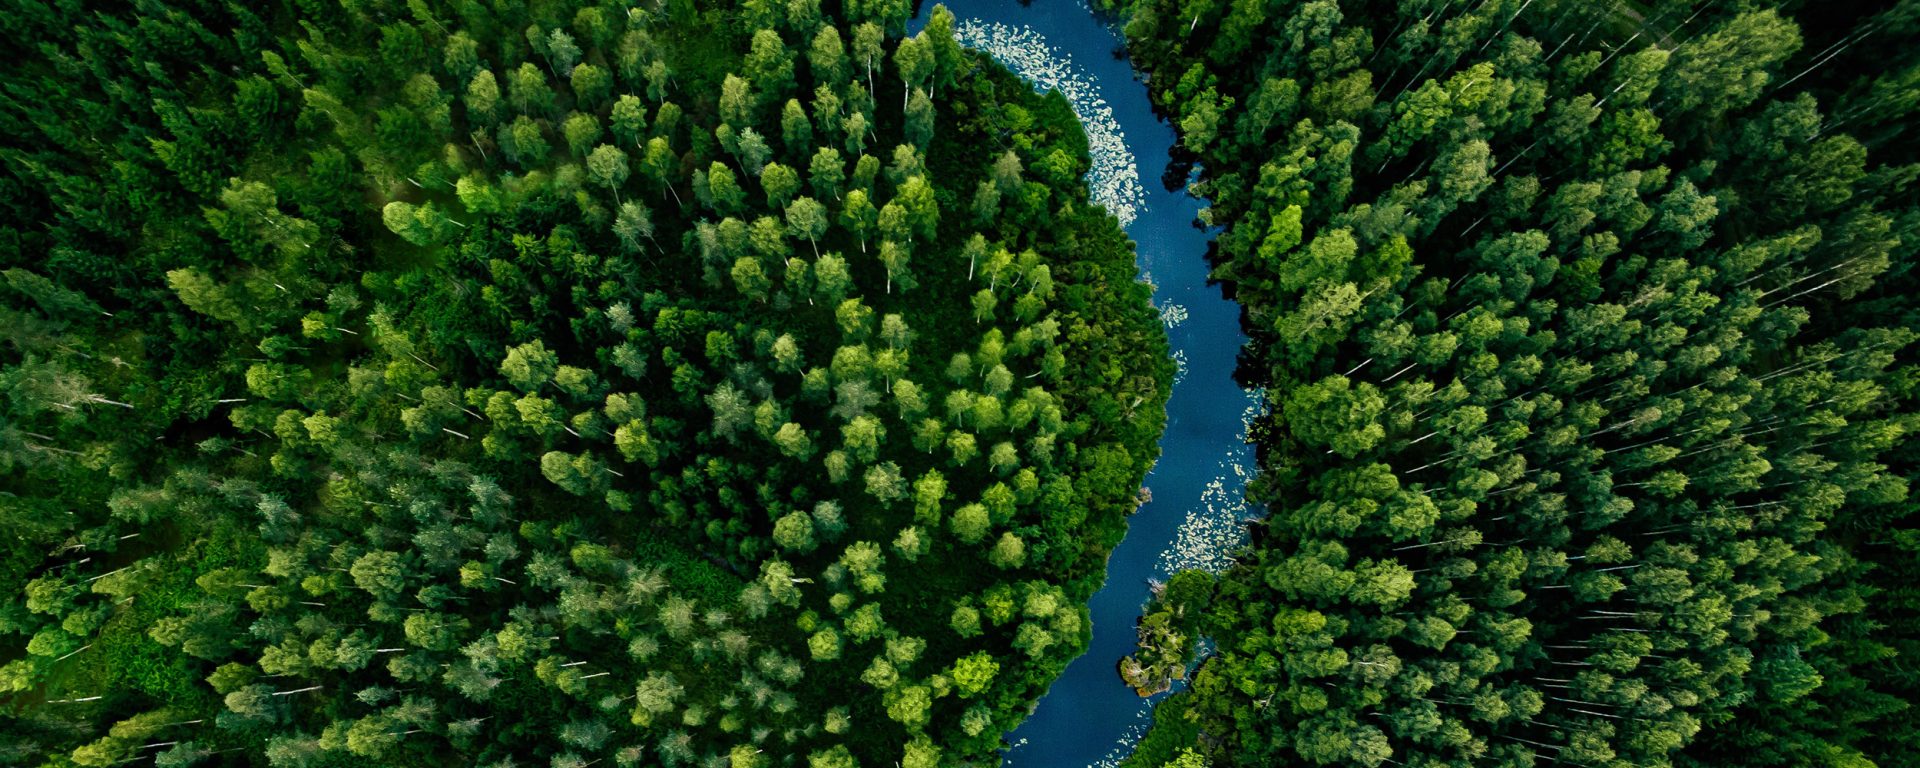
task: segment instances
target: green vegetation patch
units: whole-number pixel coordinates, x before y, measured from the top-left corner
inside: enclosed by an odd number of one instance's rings
[[[1086,197],[1086,142],[1069,109],[953,43],[951,14],[936,8],[924,33],[905,37],[906,3],[673,3],[154,3],[105,10],[29,4],[11,15],[6,39],[26,55],[5,74],[0,225],[0,466],[1,588],[0,651],[0,762],[39,765],[397,765],[936,766],[986,759],[1088,638],[1086,606],[1157,448],[1173,368],[1126,235]]]

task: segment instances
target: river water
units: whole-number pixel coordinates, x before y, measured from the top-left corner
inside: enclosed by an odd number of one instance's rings
[[[1154,115],[1145,85],[1136,78],[1128,62],[1113,55],[1122,42],[1118,32],[1075,0],[1039,0],[1025,7],[1016,0],[953,0],[946,3],[956,17],[960,42],[986,53],[1039,87],[1059,89],[1068,96],[1088,131],[1095,167],[1089,179],[1095,201],[1107,203],[1136,243],[1142,278],[1152,283],[1179,370],[1171,397],[1159,461],[1145,481],[1153,499],[1133,514],[1126,538],[1109,557],[1106,584],[1090,601],[1093,635],[1088,652],[1068,666],[1023,725],[1008,735],[1003,765],[1030,768],[1078,768],[1118,764],[1150,724],[1154,699],[1141,699],[1117,677],[1117,661],[1134,650],[1136,622],[1150,593],[1150,580],[1164,581],[1174,570],[1196,567],[1218,570],[1241,540],[1242,523],[1249,515],[1241,491],[1252,471],[1253,455],[1245,440],[1246,422],[1259,406],[1260,393],[1243,390],[1232,377],[1242,343],[1238,306],[1207,280],[1206,248],[1212,234],[1196,225],[1202,203],[1181,190],[1167,191],[1161,181],[1176,138],[1172,128]]]

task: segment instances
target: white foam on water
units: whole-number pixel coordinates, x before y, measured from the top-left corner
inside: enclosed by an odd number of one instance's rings
[[[1068,54],[1049,44],[1044,36],[1027,26],[967,19],[955,23],[955,39],[964,46],[981,51],[1034,85],[1038,91],[1057,90],[1066,98],[1083,125],[1087,136],[1092,164],[1088,176],[1091,200],[1105,207],[1126,228],[1146,206],[1146,193],[1140,181],[1138,163],[1110,106],[1102,96],[1097,78],[1083,72]]]
[[[1221,573],[1233,564],[1233,554],[1247,542],[1246,523],[1259,515],[1259,510],[1249,506],[1240,491],[1254,472],[1254,454],[1246,440],[1250,425],[1265,411],[1265,395],[1262,389],[1247,389],[1242,391],[1247,400],[1241,415],[1240,445],[1223,457],[1218,465],[1220,472],[1207,483],[1197,507],[1188,510],[1180,526],[1173,546],[1161,554],[1158,562],[1160,570],[1166,574],[1187,569],[1200,569],[1215,573]]]

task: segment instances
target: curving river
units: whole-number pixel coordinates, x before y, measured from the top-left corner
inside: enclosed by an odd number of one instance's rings
[[[1153,700],[1140,698],[1118,678],[1116,663],[1135,648],[1135,624],[1150,593],[1150,583],[1183,568],[1219,569],[1241,540],[1242,523],[1249,515],[1241,493],[1254,461],[1245,440],[1246,423],[1261,401],[1259,393],[1241,389],[1232,376],[1242,343],[1239,307],[1209,282],[1205,253],[1211,235],[1195,224],[1203,204],[1182,190],[1166,191],[1159,179],[1169,163],[1175,132],[1154,114],[1145,85],[1136,79],[1129,63],[1113,54],[1122,45],[1120,34],[1081,2],[1043,0],[1024,7],[1018,0],[948,0],[962,44],[983,51],[1039,87],[1062,90],[1087,128],[1094,161],[1089,180],[1094,200],[1108,205],[1136,243],[1142,278],[1150,282],[1178,365],[1159,462],[1145,480],[1153,499],[1134,514],[1126,537],[1109,558],[1106,585],[1090,600],[1093,634],[1088,652],[1067,667],[1024,724],[1010,734],[1002,766],[1078,768],[1119,764],[1150,724]]]

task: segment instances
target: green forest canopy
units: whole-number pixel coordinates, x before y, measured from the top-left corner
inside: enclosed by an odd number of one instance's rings
[[[1813,766],[1920,766],[1916,529],[1912,518],[1916,411],[1916,146],[1912,141],[1920,2],[1694,2],[1138,0],[1120,3],[1131,51],[1201,174],[1217,274],[1246,307],[1250,380],[1267,388],[1271,413],[1254,425],[1263,465],[1248,494],[1271,512],[1230,571],[1175,577],[1140,626],[1145,647],[1124,667],[1145,690],[1184,672],[1200,636],[1216,644],[1186,691],[1164,701],[1133,763],[1148,766]]]
[[[1173,367],[1125,235],[1085,194],[1086,142],[1067,105],[956,46],[945,9],[907,38],[905,1],[701,3],[142,0],[128,5],[19,1],[0,20],[15,59],[0,78],[0,334],[0,528],[0,765],[161,765],[938,766],[986,758],[1089,636],[1086,607],[1156,449]]]

